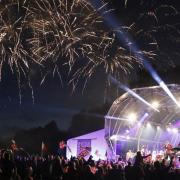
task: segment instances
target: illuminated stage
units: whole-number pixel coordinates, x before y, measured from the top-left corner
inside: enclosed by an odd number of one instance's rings
[[[172,146],[176,146],[180,141],[180,108],[167,94],[161,87],[157,86],[148,87],[133,89],[133,93],[134,92],[148,102],[152,106],[149,106],[138,99],[134,97],[128,92],[124,94],[114,101],[105,119],[105,137],[107,144],[108,149],[107,150],[109,158],[114,159],[118,155],[123,155],[130,149],[135,152],[135,151],[140,150],[143,145],[147,147],[148,150],[153,151],[159,151],[163,149],[164,144],[168,141]],[[167,86],[177,100],[180,104],[180,85],[173,85],[175,84]]]
[[[69,148],[67,148],[67,157],[76,156],[80,154],[85,153],[87,159],[91,154],[96,159],[115,159],[120,155],[125,156],[128,150],[132,150],[134,152],[142,150],[143,145],[152,155],[153,152],[160,153],[165,150],[164,145],[168,142],[174,147],[178,145],[180,141],[180,109],[179,105],[172,100],[163,89],[159,86],[149,87],[139,88],[131,90],[131,93],[127,92],[114,101],[108,113],[105,117],[105,127],[104,129],[81,136],[72,138],[73,139],[68,140],[67,144]],[[176,85],[168,85],[168,87],[171,92],[177,100],[178,104],[180,102],[180,85]],[[135,96],[139,96],[143,101],[135,97]],[[136,94],[134,97],[132,94]]]

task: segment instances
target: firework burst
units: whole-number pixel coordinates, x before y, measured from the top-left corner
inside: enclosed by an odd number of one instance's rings
[[[69,71],[72,75],[71,82],[78,82],[78,79],[83,76],[89,79],[98,66],[103,66],[106,73],[114,73],[121,70],[126,74],[133,67],[134,63],[140,62],[137,58],[132,55],[128,46],[128,41],[126,45],[121,45],[116,36],[117,32],[110,30],[104,25],[102,17],[97,13],[104,8],[104,6],[99,9],[95,10],[88,1],[80,0],[72,0],[67,2],[66,0],[52,1],[47,0],[35,1],[36,6],[28,9],[32,17],[31,27],[32,27],[34,36],[29,41],[31,45],[31,50],[34,59],[37,59],[42,64],[49,62],[55,66],[59,61],[63,61],[63,65],[68,65]],[[83,66],[79,66],[74,72],[73,68],[77,63]]]
[[[28,79],[28,85],[32,90],[31,81],[31,70],[32,72],[35,65],[42,74],[42,79],[41,84],[44,82],[46,77],[49,72],[53,74],[57,73],[61,76],[60,68],[68,67],[67,75],[70,75],[70,82],[75,86],[77,85],[79,78],[83,77],[86,79],[90,78],[97,69],[98,66],[103,67],[106,73],[117,74],[120,72],[126,74],[133,68],[135,64],[141,64],[141,62],[136,55],[131,54],[131,43],[126,41],[126,44],[119,42],[117,34],[121,33],[121,30],[129,32],[133,34],[135,38],[141,42],[141,38],[148,43],[147,47],[142,45],[141,51],[145,56],[153,59],[158,53],[157,49],[160,47],[159,40],[154,34],[155,31],[158,32],[162,30],[161,26],[157,25],[162,14],[157,12],[162,12],[162,10],[157,10],[155,14],[151,13],[145,15],[152,17],[153,22],[152,26],[145,28],[141,27],[137,21],[128,27],[121,27],[118,29],[109,29],[104,23],[104,19],[100,15],[99,11],[106,13],[105,4],[98,9],[94,9],[92,5],[86,0],[10,0],[6,1],[2,1],[0,5],[0,54],[1,58],[0,65],[0,77],[1,77],[3,65],[8,64],[12,71],[17,77],[20,90],[21,77],[22,75]],[[175,25],[167,27],[172,29]],[[176,11],[172,9],[173,13],[177,13]]]
[[[130,31],[141,46],[142,50],[144,48],[146,51],[151,52],[155,55],[154,56],[150,56],[152,59],[157,60],[152,62],[161,68],[167,69],[168,68],[176,65],[178,60],[180,56],[180,54],[178,50],[180,47],[180,17],[179,19],[180,14],[177,9],[170,5],[162,5],[157,8],[152,9],[141,14],[137,21],[130,26]]]

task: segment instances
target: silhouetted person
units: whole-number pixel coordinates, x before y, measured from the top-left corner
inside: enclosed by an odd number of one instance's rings
[[[0,179],[5,180],[12,180],[13,176],[15,172],[15,165],[11,159],[11,155],[10,154],[5,152],[4,155],[4,156],[1,162],[2,178]]]
[[[143,156],[142,156],[140,151],[138,151],[135,157],[135,160],[133,168],[133,178],[134,176],[133,180],[144,180],[145,172],[144,173],[144,169],[143,165],[144,167],[143,159],[147,158],[147,157],[151,155]]]
[[[133,171],[133,168],[130,161],[129,163],[128,161],[128,164],[125,168],[125,176],[126,180],[132,180],[133,178],[133,173],[132,175]]]

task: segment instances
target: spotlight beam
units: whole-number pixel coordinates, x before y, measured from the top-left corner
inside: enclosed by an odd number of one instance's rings
[[[115,120],[126,121],[129,119],[127,118],[123,118],[110,116],[105,116],[105,119]]]
[[[141,51],[138,47],[133,39],[128,32],[125,32],[122,27],[120,32],[116,32],[117,38],[118,36],[119,41],[124,43],[124,45],[129,46],[126,44],[131,44],[131,50],[133,54],[137,56],[140,61],[141,61],[145,68],[150,74],[152,77],[161,87],[175,103],[179,108],[180,106],[176,99],[167,86],[163,81],[155,70],[149,62],[144,56]],[[104,9],[106,9],[106,5],[105,7],[100,0],[91,0],[91,3],[92,5],[99,13],[104,19],[104,20],[109,27],[115,29],[123,26],[114,16],[107,14],[109,13],[104,13]],[[109,11],[107,10],[106,10],[107,12]]]
[[[159,110],[151,105],[151,104],[144,99],[136,93],[126,86],[122,84],[122,83],[118,81],[113,77],[110,75],[108,75],[109,80],[114,84],[118,86],[120,88],[124,90],[130,94],[134,97],[138,99],[145,104],[154,110],[158,112],[159,112]]]
[[[160,83],[160,85],[169,96],[175,103],[179,108],[180,106],[180,105],[174,96],[166,85],[162,80]]]
[[[149,114],[147,113],[145,113],[141,118],[137,124],[133,127],[130,129],[130,134],[133,135],[133,132],[134,134],[137,129],[138,128],[142,127],[138,125],[140,124],[141,125],[142,123],[143,125],[143,122],[147,119],[145,118],[149,117]]]

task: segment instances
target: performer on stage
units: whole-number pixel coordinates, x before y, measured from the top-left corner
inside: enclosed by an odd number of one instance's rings
[[[164,152],[165,159],[167,159],[169,155],[170,156],[172,153],[173,146],[167,141],[165,145],[164,144],[165,154]]]
[[[147,145],[142,145],[141,149],[141,153],[144,157],[145,156],[149,153],[148,150]]]
[[[133,153],[130,149],[126,154],[126,161],[128,162],[132,162],[133,159],[135,155],[135,153]]]

